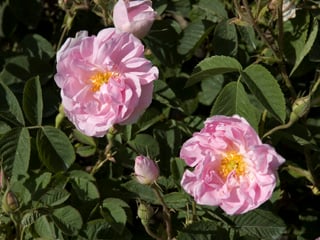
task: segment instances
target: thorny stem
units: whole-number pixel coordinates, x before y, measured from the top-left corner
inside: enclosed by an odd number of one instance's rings
[[[278,43],[278,48],[280,49],[276,49],[275,47],[265,36],[256,22],[253,16],[249,5],[247,0],[243,0],[243,4],[249,19],[248,19],[259,36],[266,44],[269,47],[273,54],[276,58],[279,65],[280,74],[284,80],[286,86],[289,90],[291,95],[294,99],[296,98],[296,94],[286,71],[286,70],[283,59],[283,29],[282,8],[282,0],[280,0],[280,3],[277,10],[278,10],[278,26],[279,30]],[[237,0],[235,0],[236,3]]]
[[[163,210],[163,214],[166,227],[167,237],[168,240],[171,240],[172,238],[172,234],[171,219],[171,215],[169,210],[166,204],[163,199],[162,195],[160,193],[159,189],[156,184],[153,184],[152,187],[154,191],[162,206]]]
[[[273,53],[276,58],[279,59],[279,55],[277,51],[267,38],[265,36],[259,27],[255,20],[253,16],[249,5],[247,0],[243,0],[243,4],[247,14],[248,14],[249,20],[252,25],[258,34],[260,38],[264,41]],[[236,1],[238,0],[234,0]]]
[[[153,238],[157,240],[161,240],[161,238],[156,235],[156,234],[151,231],[151,229],[150,229],[148,224],[143,224],[144,228],[148,235],[149,235]]]
[[[279,130],[285,129],[291,127],[292,125],[295,121],[294,121],[290,119],[286,124],[280,125],[277,126],[270,130],[266,133],[263,135],[262,139],[270,135]],[[313,85],[309,93],[309,96],[312,97],[312,96],[315,92],[319,86],[320,84],[320,75],[318,71],[317,72],[316,81]]]

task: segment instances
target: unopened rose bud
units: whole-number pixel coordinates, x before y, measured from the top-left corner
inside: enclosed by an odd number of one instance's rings
[[[150,220],[152,217],[154,213],[153,208],[149,205],[145,203],[141,202],[138,207],[137,214],[140,219],[142,224],[145,226],[147,226],[149,224]]]
[[[296,99],[292,106],[292,111],[290,115],[290,122],[295,122],[300,118],[304,116],[310,109],[311,101],[310,102],[311,98],[310,95],[307,95],[307,96],[299,98]]]
[[[156,181],[159,176],[159,169],[157,164],[156,163],[156,162],[145,156],[137,156],[135,160],[134,170],[137,181],[142,184],[152,184]]]
[[[152,1],[148,0],[135,1],[123,0],[119,0],[115,5],[113,11],[113,20],[115,27],[121,31],[125,32],[129,32],[133,34],[138,38],[142,38],[147,35],[154,21],[157,14],[152,7]]]
[[[9,213],[13,212],[17,209],[19,208],[19,203],[15,195],[12,191],[8,190],[7,190],[4,195],[2,201],[2,208],[5,213]]]

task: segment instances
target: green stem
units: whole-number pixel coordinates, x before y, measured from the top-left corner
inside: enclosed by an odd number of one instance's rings
[[[113,154],[111,151],[114,144],[115,143],[113,143],[116,131],[114,127],[110,128],[106,136],[107,138],[108,144],[107,144],[104,152],[104,156],[106,156],[102,159],[103,158],[99,158],[99,159],[94,166],[91,171],[90,174],[93,175],[108,161],[114,161]]]
[[[289,128],[293,123],[293,121],[289,121],[288,123],[281,125],[279,125],[270,130],[266,133],[263,135],[262,139],[263,139],[277,131],[280,130]]]
[[[283,59],[283,29],[282,8],[282,0],[281,0],[281,4],[278,8],[278,13],[280,13],[278,17],[278,26],[279,30],[278,43],[278,48],[280,49],[276,49],[273,45],[265,36],[256,22],[253,16],[249,5],[247,0],[243,0],[243,4],[249,19],[250,23],[258,34],[261,39],[262,39],[272,52],[276,59],[279,65],[279,67],[280,73],[284,81],[286,86],[290,92],[291,96],[295,99],[296,97],[296,93],[290,80],[286,71],[286,70]]]
[[[172,234],[171,219],[171,215],[169,210],[156,184],[153,184],[152,187],[155,192],[155,193],[161,204],[163,209],[163,214],[166,227],[167,237],[168,240],[171,240],[172,238]]]
[[[144,228],[148,235],[157,240],[163,240],[161,238],[156,235],[156,234],[151,231],[151,229],[150,229],[148,224],[143,224]]]

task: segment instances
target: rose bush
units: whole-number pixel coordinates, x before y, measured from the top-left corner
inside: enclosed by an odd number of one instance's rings
[[[135,122],[152,101],[153,81],[158,78],[158,69],[152,66],[151,62],[144,58],[144,47],[140,41],[130,33],[117,33],[114,28],[108,28],[100,31],[97,36],[88,36],[86,31],[79,32],[75,38],[69,38],[57,53],[57,72],[54,77],[57,84],[61,89],[62,104],[67,117],[71,120],[79,130],[87,135],[100,137],[103,136],[110,127],[115,124],[126,124]]]
[[[193,196],[197,203],[206,205],[219,206],[228,214],[240,214],[256,208],[270,198],[275,187],[276,183],[277,168],[285,161],[270,145],[263,144],[254,130],[245,119],[236,115],[232,117],[220,116],[214,116],[206,120],[204,128],[199,132],[193,134],[193,137],[186,141],[183,145],[179,156],[184,160],[189,167],[194,167],[194,171],[186,170],[181,181],[181,184],[187,193]]]
[[[147,35],[154,21],[156,16],[156,12],[152,9],[152,2],[149,0],[135,1],[123,0],[119,0],[115,5],[113,11],[113,21],[116,28],[124,32],[129,32],[133,33],[136,37],[141,38]]]

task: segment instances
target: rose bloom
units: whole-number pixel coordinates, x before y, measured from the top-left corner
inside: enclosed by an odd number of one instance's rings
[[[87,31],[82,31],[77,34],[75,38],[68,38],[57,54],[57,72],[54,78],[57,84],[61,89],[62,104],[66,115],[74,124],[78,130],[89,136],[95,136],[100,137],[106,134],[106,131],[115,124],[129,124],[135,122],[138,118],[150,104],[152,100],[153,86],[153,81],[158,78],[158,69],[152,66],[151,62],[144,58],[144,47],[140,40],[129,33],[119,33],[113,28],[108,28],[99,32],[97,36],[88,36]]]
[[[269,145],[263,144],[254,130],[245,119],[235,115],[231,117],[217,115],[207,119],[204,128],[199,132],[194,133],[192,137],[183,144],[180,154],[180,158],[184,159],[187,165],[194,168],[194,171],[186,170],[181,180],[181,184],[185,191],[194,197],[195,201],[199,204],[215,206],[220,206],[227,214],[240,214],[256,208],[270,198],[275,187],[276,183],[277,169],[285,160]]]
[[[157,164],[156,163],[156,162],[145,156],[140,155],[135,158],[135,161],[134,170],[137,181],[142,184],[151,184],[155,182],[159,176],[159,169]]]
[[[157,14],[152,7],[152,1],[148,0],[131,1],[127,0],[119,0],[115,5],[113,11],[113,21],[116,28],[124,32],[129,32],[133,33],[136,37],[141,38],[147,35],[154,21]]]

